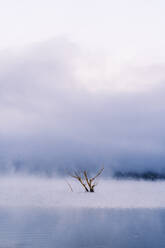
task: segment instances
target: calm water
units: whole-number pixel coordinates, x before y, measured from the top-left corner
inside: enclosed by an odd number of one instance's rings
[[[123,210],[117,209],[69,209],[27,209],[4,209],[0,208],[0,248],[58,248],[106,248],[165,248],[165,209],[160,209],[151,210],[147,209],[127,209]]]

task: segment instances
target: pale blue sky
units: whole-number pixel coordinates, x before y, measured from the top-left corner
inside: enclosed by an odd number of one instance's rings
[[[165,32],[164,28],[165,20],[165,2],[162,0],[85,0],[27,0],[0,0],[0,30],[1,34],[0,45],[0,49],[7,48],[14,46],[22,46],[35,42],[42,41],[59,36],[65,36],[81,46],[91,50],[103,51],[105,53],[123,58],[135,58],[142,57],[146,60],[164,61],[165,55]]]

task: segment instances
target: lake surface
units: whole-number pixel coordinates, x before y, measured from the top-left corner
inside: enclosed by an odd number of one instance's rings
[[[165,248],[165,209],[113,209],[63,208],[6,208],[0,207],[0,248],[69,248],[67,247],[76,248]]]
[[[56,178],[45,178],[25,176],[7,176],[0,178],[0,248],[165,248],[165,182],[126,181],[110,180],[100,180],[95,193],[85,193],[80,184],[73,180]],[[69,182],[75,192],[71,192],[65,180],[70,180]]]

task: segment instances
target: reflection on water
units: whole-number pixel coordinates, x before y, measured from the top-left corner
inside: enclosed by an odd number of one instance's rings
[[[148,209],[100,209],[55,209],[27,209],[0,209],[0,248],[50,248],[54,247],[63,248],[112,248],[165,248],[165,210],[161,209],[154,210]]]

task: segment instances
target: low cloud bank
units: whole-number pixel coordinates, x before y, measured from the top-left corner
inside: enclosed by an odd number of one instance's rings
[[[165,78],[163,77],[164,65],[150,65],[142,67],[135,66],[123,72],[115,77],[104,77],[99,85],[103,85],[102,90],[97,86],[102,74],[99,70],[99,66],[95,68],[96,77],[90,77],[91,67],[84,67],[84,60],[88,65],[89,57],[82,56],[82,51],[74,44],[62,38],[36,45],[25,51],[2,54],[0,62],[0,109],[1,113],[0,134],[0,172],[15,172],[20,171],[34,173],[45,173],[50,175],[54,172],[59,173],[65,173],[67,169],[80,168],[87,168],[94,170],[104,164],[108,176],[115,171],[138,171],[151,170],[161,172],[165,171],[165,155],[164,151],[165,141],[164,129],[165,117],[164,113],[165,107],[165,90],[164,86]],[[84,84],[82,74],[88,74],[88,79]],[[98,55],[99,64],[104,63]],[[96,90],[93,86],[96,79]]]

